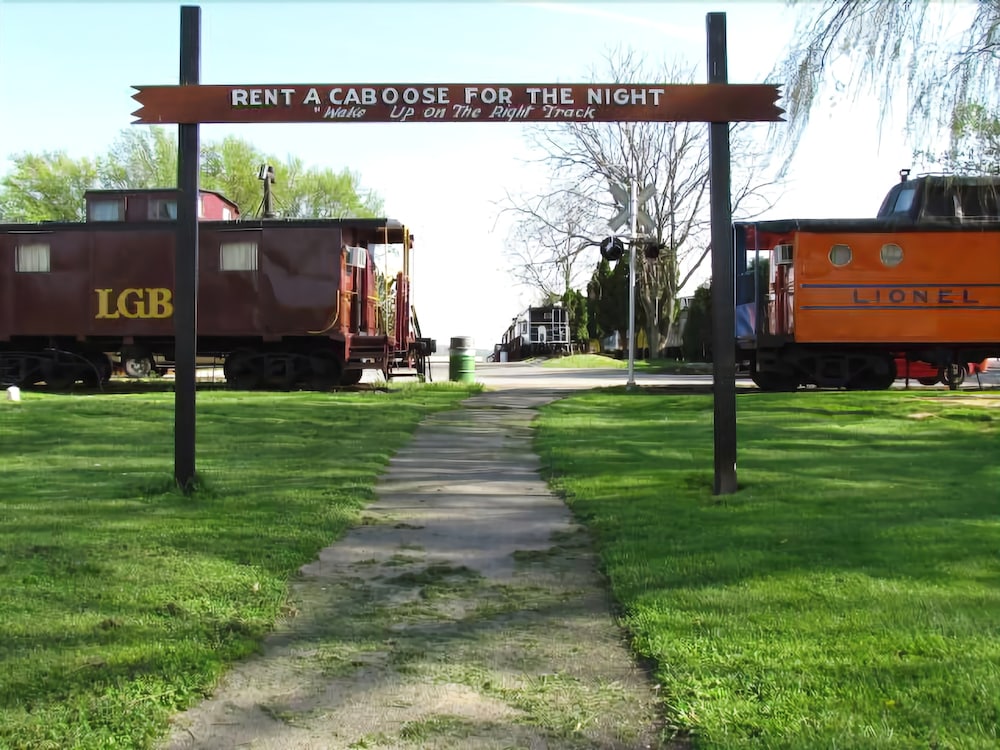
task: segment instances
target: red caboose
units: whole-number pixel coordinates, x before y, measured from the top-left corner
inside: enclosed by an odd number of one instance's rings
[[[202,191],[199,243],[197,355],[223,361],[227,380],[233,387],[326,387],[359,382],[363,369],[379,369],[388,376],[394,367],[421,363],[434,344],[411,333],[409,257],[413,239],[405,225],[389,219],[297,220],[264,219],[239,220],[236,206],[216,193]],[[92,191],[87,194],[87,222],[0,226],[0,381],[10,384],[64,387],[78,381],[97,383],[110,377],[111,364],[106,353],[116,353],[135,371],[147,370],[153,362],[174,360],[173,304],[176,232],[176,190]]]

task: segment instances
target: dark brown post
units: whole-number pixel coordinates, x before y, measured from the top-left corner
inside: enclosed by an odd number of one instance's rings
[[[735,302],[730,179],[730,122],[714,122],[710,123],[710,195],[712,279],[712,329],[714,424],[714,495],[731,494],[737,491],[736,463],[737,453],[735,379]],[[728,83],[726,21],[726,13],[708,13],[706,17],[708,48],[708,83]]]
[[[199,123],[179,123],[178,152],[178,181],[177,230],[175,260],[174,324],[175,328],[175,481],[186,494],[193,490],[195,472],[195,442],[196,410],[195,363],[197,330],[199,175],[200,150]],[[200,6],[182,6],[180,29],[180,85],[197,85],[200,81]]]

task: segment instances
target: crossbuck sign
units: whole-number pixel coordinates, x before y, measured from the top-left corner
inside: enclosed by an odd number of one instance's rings
[[[608,223],[609,227],[615,232],[630,220],[632,207],[631,202],[631,196],[629,188],[617,183],[612,182],[608,185],[619,211]],[[636,222],[638,231],[647,234],[654,234],[657,228],[648,213],[643,207],[648,200],[656,194],[656,188],[652,184],[638,190],[636,205]]]

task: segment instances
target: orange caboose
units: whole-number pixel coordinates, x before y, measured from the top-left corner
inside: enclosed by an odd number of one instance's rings
[[[996,207],[1000,178],[921,177],[895,186],[876,219],[768,221],[736,225],[736,246],[745,256],[764,251],[768,256],[769,278],[767,300],[749,295],[759,286],[747,280],[762,264],[746,265],[740,281],[737,322],[739,357],[750,360],[752,377],[761,388],[786,391],[802,385],[872,389],[888,388],[896,377],[895,356],[927,362],[947,372],[1000,354],[1000,213]]]

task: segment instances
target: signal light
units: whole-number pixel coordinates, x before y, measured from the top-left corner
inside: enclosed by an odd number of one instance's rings
[[[642,246],[644,257],[648,259],[654,259],[658,258],[660,253],[665,247],[665,243],[659,243],[652,241],[644,241]]]
[[[600,251],[602,256],[609,262],[615,262],[621,259],[624,253],[624,245],[620,238],[616,236],[609,236],[600,242]]]

